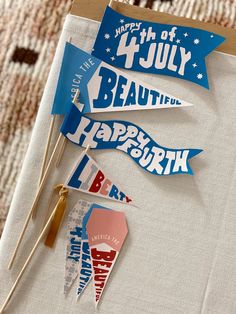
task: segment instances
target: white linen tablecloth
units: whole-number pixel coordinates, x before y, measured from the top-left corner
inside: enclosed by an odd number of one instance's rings
[[[161,145],[172,148],[201,148],[205,151],[191,161],[195,176],[181,175],[166,177],[154,176],[142,170],[126,155],[116,150],[106,151],[94,151],[90,153],[114,179],[119,182],[125,192],[133,197],[139,208],[124,205],[96,198],[73,191],[69,203],[70,209],[79,197],[116,209],[125,211],[129,227],[129,234],[112,273],[99,306],[99,312],[105,314],[141,314],[145,313],[166,314],[236,314],[236,147],[235,143],[236,133],[236,57],[214,51],[207,60],[210,87],[209,91],[191,83],[179,79],[156,75],[133,73],[138,78],[195,104],[195,106],[182,109],[156,110],[137,112],[103,114],[95,115],[100,119],[118,119],[130,121],[142,127]],[[7,266],[23,224],[36,192],[45,144],[50,121],[50,112],[55,90],[65,41],[72,37],[72,42],[90,53],[99,26],[98,22],[68,15],[62,33],[56,54],[41,103],[31,141],[16,190],[0,245],[0,304],[4,301],[37,236],[42,228],[48,206],[52,186],[64,182],[82,149],[68,142],[60,168],[52,171],[38,208],[37,222],[31,222],[23,242],[15,265],[12,271],[7,271]],[[91,283],[76,304],[75,284],[68,296],[64,298],[63,291],[66,238],[66,218],[59,234],[55,248],[51,250],[41,244],[7,308],[6,313],[16,314],[62,314],[77,313],[86,314],[95,313],[92,284]],[[58,135],[58,130],[54,135],[54,143]]]

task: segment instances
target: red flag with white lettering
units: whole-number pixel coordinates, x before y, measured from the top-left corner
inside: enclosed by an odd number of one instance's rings
[[[123,244],[127,235],[128,231],[125,215],[123,212],[114,211],[114,210],[109,211],[104,209],[99,209],[95,208],[92,212],[87,224],[87,229],[93,272],[93,283],[95,291],[95,303],[97,308],[98,303],[100,300],[108,279],[110,275],[120,251]]]

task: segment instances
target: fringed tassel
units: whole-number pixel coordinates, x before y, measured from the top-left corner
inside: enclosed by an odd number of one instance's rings
[[[57,234],[59,230],[65,213],[67,201],[68,194],[68,190],[69,189],[65,188],[62,184],[57,186],[54,189],[59,191],[59,195],[60,197],[55,207],[56,208],[57,208],[48,233],[46,238],[44,244],[49,247],[52,248],[56,239]]]

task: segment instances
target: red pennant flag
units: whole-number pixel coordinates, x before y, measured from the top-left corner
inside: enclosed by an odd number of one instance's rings
[[[87,224],[87,230],[91,256],[93,272],[93,283],[95,291],[95,302],[96,308],[106,285],[108,279],[115,263],[128,232],[128,229],[126,221],[125,214],[121,212],[111,210],[111,211],[100,209],[94,208]]]

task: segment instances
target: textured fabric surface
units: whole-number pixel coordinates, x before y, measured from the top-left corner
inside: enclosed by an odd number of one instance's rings
[[[45,83],[55,51],[58,39],[58,35],[61,30],[66,12],[68,12],[70,5],[70,1],[64,0],[38,0],[34,1],[16,0],[4,0],[0,2],[0,39],[1,43],[0,64],[0,124],[1,128],[0,135],[0,235],[1,235],[3,227],[12,197],[28,144]]]
[[[158,110],[139,112],[119,113],[119,119],[130,121],[140,126],[162,145],[169,147],[198,147],[204,149],[203,153],[190,162],[196,176],[156,177],[142,170],[128,156],[117,151],[95,151],[91,153],[107,172],[117,176],[118,182],[125,182],[126,193],[132,196],[139,208],[99,199],[73,191],[69,201],[69,209],[80,197],[116,209],[125,211],[129,227],[129,234],[115,266],[100,305],[99,313],[108,314],[141,314],[145,313],[164,314],[236,314],[235,296],[236,292],[236,231],[235,201],[236,177],[235,167],[236,149],[232,141],[236,136],[235,120],[236,116],[235,74],[236,68],[236,57],[214,52],[208,59],[208,71],[211,90],[209,91],[191,83],[170,77],[158,76],[158,87],[195,104],[195,106],[182,109]],[[58,75],[64,42],[68,37],[72,37],[72,42],[87,51],[91,50],[99,24],[85,19],[69,16],[66,23],[49,77],[40,107],[32,137],[0,244],[0,304],[2,303],[32,247],[34,240],[41,229],[47,210],[52,186],[64,181],[78,157],[81,150],[75,145],[68,143],[60,168],[52,172],[39,205],[38,218],[36,224],[31,222],[13,270],[8,273],[7,265],[23,223],[32,202],[38,182],[39,171],[50,120],[49,114]],[[93,292],[91,284],[76,304],[73,289],[66,299],[63,294],[66,235],[65,220],[59,234],[56,246],[51,250],[41,245],[34,257],[7,309],[10,314],[55,314],[79,313],[86,314],[95,313],[93,301]],[[157,86],[157,76],[140,73],[135,73],[136,77]],[[117,119],[116,113],[98,114],[97,119]]]
[[[71,0],[1,0],[0,5],[0,38],[1,42],[0,65],[0,123],[1,127],[0,138],[0,237],[15,187],[29,141],[38,107],[57,43],[59,34],[66,14],[71,4]],[[160,1],[146,0],[131,0],[130,3],[161,11],[211,22],[230,27],[235,27],[236,0],[164,0]]]

